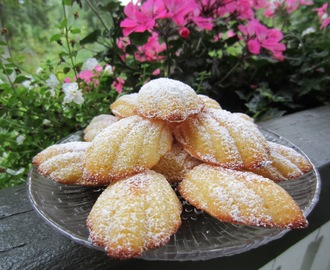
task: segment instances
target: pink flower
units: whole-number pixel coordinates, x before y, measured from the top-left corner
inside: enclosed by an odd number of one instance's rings
[[[260,49],[261,47],[259,41],[256,39],[252,39],[247,42],[247,43],[249,51],[253,54],[260,54]]]
[[[103,69],[103,67],[99,65],[96,65],[98,66],[94,66],[96,67],[94,68],[97,73],[100,73]]]
[[[318,16],[321,18],[323,16],[325,15],[323,14],[327,14],[327,10],[326,12],[328,5],[328,3],[326,3],[321,6],[323,7],[318,8],[314,8],[313,11],[317,11]]]
[[[160,73],[160,69],[158,68],[159,69],[155,69],[152,73],[152,75],[159,75]]]
[[[206,11],[202,9],[204,8],[203,4],[205,4],[200,2],[201,1],[196,1],[196,4],[192,12],[189,13],[187,17],[186,22],[190,21],[194,23],[197,27],[201,29],[212,30],[213,26],[212,20],[212,16],[211,18],[209,13],[208,16],[204,17],[202,15],[203,10],[204,12]]]
[[[163,2],[162,0],[147,0],[142,4],[141,9],[142,12],[147,15],[148,18],[151,18],[155,20],[163,18],[165,18],[167,13]]]
[[[193,0],[184,0],[186,1],[178,0],[163,0],[163,2],[167,10],[166,18],[170,18],[171,19],[179,26],[183,26],[187,17],[189,13],[193,12],[194,10],[197,6],[195,1]]]
[[[318,15],[319,19],[321,23],[321,25],[320,29],[322,29],[326,27],[330,24],[330,18],[327,13],[328,3],[324,3],[321,8],[314,8],[313,11],[316,11]]]
[[[118,77],[113,83],[112,85],[118,93],[122,93],[123,86],[125,82],[126,81],[122,78]]]
[[[85,70],[81,71],[78,75],[78,79],[79,78],[85,81],[87,85],[88,84],[91,82],[92,78],[94,75],[93,71],[89,70]]]
[[[320,29],[322,29],[326,27],[330,24],[330,17],[329,17],[323,21],[321,25]]]
[[[124,9],[124,13],[128,16],[119,24],[123,29],[124,36],[128,36],[130,34],[134,32],[143,32],[147,30],[151,31],[154,26],[157,19],[165,17],[166,13],[163,2],[160,0],[148,0],[140,6],[137,4],[135,5],[131,2],[126,5]]]
[[[185,27],[181,28],[179,30],[179,35],[185,39],[187,39],[189,37],[190,33],[189,29]]]
[[[124,9],[124,13],[126,14],[127,18],[122,21],[121,21],[120,25],[123,29],[123,32],[124,36],[127,36],[133,32],[143,32],[152,28],[155,24],[155,20],[153,20],[147,17],[147,15],[140,11],[139,5],[135,5],[131,2],[126,5]]]
[[[164,57],[158,54],[166,49],[166,47],[165,43],[160,44],[159,42],[158,35],[157,33],[153,32],[151,37],[149,37],[147,43],[143,45],[138,47],[138,51],[135,54],[136,59],[139,61],[144,62],[142,61],[147,61],[151,62],[160,60],[164,58]]]
[[[253,12],[251,4],[249,0],[223,0],[222,2],[223,4],[219,7],[218,12],[218,16],[223,16],[237,14],[236,17],[240,19],[252,19],[254,16],[254,12]]]
[[[285,49],[285,45],[279,42],[282,40],[283,36],[282,32],[277,29],[269,29],[260,23],[258,20],[255,19],[248,22],[247,26],[241,25],[238,26],[239,29],[245,37],[244,40],[246,41],[249,51],[253,54],[260,54],[261,50],[261,47],[265,49],[270,51],[275,59],[282,61],[284,58],[282,54]]]
[[[63,79],[64,83],[70,83],[71,82],[71,78],[67,77],[69,78],[65,78],[64,81]]]
[[[267,1],[265,0],[250,0],[251,6],[253,6],[254,9],[260,9],[265,7],[267,3]]]
[[[278,0],[276,1],[267,1],[266,8],[266,10],[264,14],[267,17],[273,17],[276,13],[278,9],[285,10],[288,14],[293,12],[297,9],[302,5],[312,5],[313,3],[312,1],[304,0],[288,0],[284,1],[282,0]]]

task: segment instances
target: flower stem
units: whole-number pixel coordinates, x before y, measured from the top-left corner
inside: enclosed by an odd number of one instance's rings
[[[63,3],[63,9],[64,17],[66,21],[65,30],[65,39],[67,44],[68,54],[69,52],[69,57],[73,71],[74,71],[75,77],[77,77],[78,76],[73,59],[72,54],[72,53],[69,40],[69,34],[68,36],[69,30],[67,24],[67,16],[66,11],[66,7]]]

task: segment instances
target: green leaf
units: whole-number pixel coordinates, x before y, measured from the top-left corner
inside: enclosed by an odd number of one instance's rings
[[[54,35],[50,38],[50,42],[55,41],[57,41],[61,39],[62,35],[60,34],[56,34]]]
[[[93,42],[97,41],[98,37],[101,35],[101,31],[99,30],[100,29],[96,30],[89,34],[84,38],[80,41],[80,45],[84,45],[89,43],[93,43]]]
[[[70,6],[71,4],[71,0],[63,0],[62,3],[63,5]]]
[[[81,30],[77,28],[76,29],[72,29],[69,31],[73,34],[77,34],[81,33]]]
[[[63,72],[64,74],[68,74],[69,73],[71,69],[68,67],[64,67]]]
[[[142,33],[133,33],[129,35],[130,41],[131,39],[131,44],[138,46],[143,45],[147,43],[148,39],[151,35],[152,34],[147,31],[146,31]]]
[[[30,78],[23,76],[17,76],[14,82],[16,84],[22,83],[23,82],[27,80],[30,80]]]
[[[60,25],[60,28],[63,28],[67,26],[68,22],[68,20],[67,19],[63,19]]]

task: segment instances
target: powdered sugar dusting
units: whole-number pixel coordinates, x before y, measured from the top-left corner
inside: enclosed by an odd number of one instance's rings
[[[238,115],[233,114],[225,110],[208,109],[207,111],[215,117],[219,124],[225,127],[233,138],[243,160],[245,168],[260,167],[264,162],[269,160],[269,149],[267,141],[254,123]]]
[[[307,222],[298,206],[286,191],[278,185],[268,179],[249,172],[242,172],[206,164],[202,164],[195,167],[189,172],[179,186],[179,190],[183,197],[195,206],[207,212],[222,221],[250,225],[270,227],[274,226],[281,227],[306,226]]]
[[[269,145],[272,151],[277,153],[281,155],[286,158],[295,165],[304,173],[308,172],[308,171],[312,170],[312,166],[310,162],[302,155],[293,149],[283,145],[278,144],[273,142],[269,142]]]
[[[151,81],[142,86],[138,94],[138,105],[137,103],[138,113],[146,117],[155,118],[176,122],[185,120],[188,116],[199,113],[204,105],[203,101],[199,98],[193,89],[189,86],[179,81],[166,78],[160,78]]]
[[[106,248],[108,254],[118,258],[125,258],[134,257],[140,255],[145,249],[158,247],[165,244],[169,241],[171,235],[176,232],[181,223],[180,215],[181,211],[181,205],[174,192],[163,176],[151,171],[147,171],[112,184],[102,193],[93,207],[87,221],[93,241]]]
[[[132,116],[137,114],[137,98],[138,94],[137,93],[133,93],[131,94],[123,95],[118,98],[115,102],[110,105],[110,108],[113,113],[114,114],[119,117],[127,117]]]
[[[87,151],[85,150],[90,147],[91,144],[88,142],[82,142],[76,141],[74,142],[69,142],[60,144],[56,144],[49,147],[42,151],[33,158],[33,163],[38,166],[43,162],[52,157],[61,154],[69,152]]]
[[[68,184],[77,185],[86,184],[82,177],[83,171],[82,167],[82,163],[85,152],[83,151],[76,152],[69,152],[57,155],[52,157],[48,159],[39,166],[38,171],[41,175],[47,176],[56,181],[61,183]]]
[[[240,168],[243,164],[239,151],[234,140],[226,128],[222,126],[216,121],[212,115],[203,111],[196,116],[188,118],[188,119],[179,125],[177,127],[174,133],[177,140],[183,145],[184,149],[192,155],[201,160],[208,163],[219,165],[231,168]]]
[[[86,178],[92,181],[108,183],[109,182],[144,170],[150,168],[155,165],[163,154],[170,150],[172,142],[172,137],[170,132],[163,121],[159,120],[151,120],[145,119],[139,116],[133,116],[123,119],[115,123],[96,136],[91,146],[86,152],[86,159],[84,165]],[[161,141],[161,137],[167,138]]]

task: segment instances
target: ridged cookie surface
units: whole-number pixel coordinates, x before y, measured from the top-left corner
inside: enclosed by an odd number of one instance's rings
[[[253,122],[249,121],[238,115],[236,115],[224,110],[214,109],[205,109],[196,116],[190,117],[176,127],[174,131],[175,138],[182,144],[184,149],[192,155],[201,160],[208,163],[234,169],[259,167],[264,165],[269,159],[269,148],[266,140]]]
[[[138,94],[137,93],[133,93],[131,94],[123,95],[118,98],[115,102],[110,105],[110,108],[113,114],[119,117],[123,118],[135,115],[137,114],[137,98]]]
[[[268,179],[250,172],[242,172],[211,165],[203,164],[197,166],[190,171],[179,185],[178,189],[183,198],[197,208],[203,210],[212,216],[224,222],[234,223],[243,225],[269,227],[290,228],[303,228],[308,226],[307,221],[298,205],[284,189],[272,181]]]
[[[182,206],[171,186],[163,176],[155,172],[149,170],[116,182],[109,185],[98,198],[91,211],[88,217],[87,222],[90,232],[90,238],[94,244],[104,247],[109,255],[113,257],[122,259],[140,256],[144,250],[160,247],[166,244],[181,225],[181,216]]]
[[[276,182],[286,181],[287,180],[300,178],[303,174],[308,172],[312,170],[312,166],[310,162],[302,155],[292,148],[273,142],[268,142],[271,153],[270,158],[270,163],[266,166],[262,168],[252,169],[251,171],[257,174],[259,174],[272,180]]]
[[[90,181],[101,184],[105,184],[118,179],[152,168],[166,152],[170,151],[172,144],[172,136],[168,127],[164,121],[158,120],[147,119],[140,116],[131,116],[118,121],[107,128],[94,138],[91,146],[86,151],[86,156],[84,166],[84,177]]]
[[[83,174],[83,165],[85,154],[86,149],[92,144],[88,142],[71,142],[69,143],[58,144],[47,148],[41,152],[33,159],[34,163],[37,167],[38,173],[55,181],[63,184],[72,185],[80,185],[91,186],[96,184],[94,183],[90,183],[84,179]]]
[[[69,152],[75,152],[84,151],[90,146],[90,142],[70,142],[66,143],[57,144],[50,146],[39,153],[34,157],[33,158],[32,163],[37,166],[38,166],[43,162],[52,157],[57,155]]]
[[[204,106],[204,102],[200,99],[194,90],[190,86],[179,81],[167,78],[161,78],[157,79],[154,79],[143,85],[139,91],[138,96],[137,108],[139,114],[149,118],[153,118],[165,120],[172,122],[179,122],[184,120],[190,116],[199,113]]]
[[[101,115],[95,116],[90,122],[88,126],[84,129],[84,140],[87,141],[92,141],[95,137],[97,135],[104,129],[115,122],[118,121],[118,118],[112,115],[103,114]]]
[[[186,173],[192,169],[192,168],[201,163],[201,161],[193,157],[187,152],[186,152],[178,142],[175,142],[173,145],[171,150],[162,157],[159,161],[152,169],[157,172],[163,174],[167,180],[171,183],[173,183],[181,181]]]

